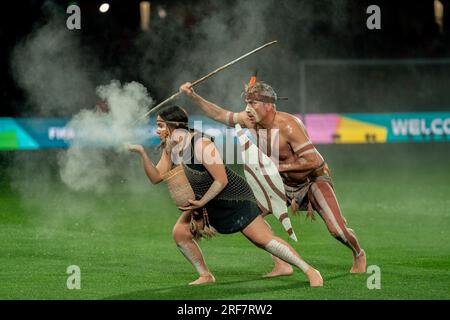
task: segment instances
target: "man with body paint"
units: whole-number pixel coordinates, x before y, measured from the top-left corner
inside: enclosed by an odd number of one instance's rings
[[[288,203],[294,213],[298,210],[307,210],[310,217],[314,219],[313,210],[319,213],[326,225],[331,235],[350,249],[353,255],[353,265],[349,272],[354,273],[366,273],[366,252],[361,248],[354,231],[347,227],[347,223],[341,212],[333,187],[329,169],[323,158],[310,140],[305,127],[301,120],[290,114],[276,110],[277,95],[271,86],[263,82],[257,81],[254,75],[244,90],[246,107],[245,111],[234,113],[206,100],[195,92],[190,83],[185,83],[179,89],[189,97],[203,110],[208,117],[227,125],[234,127],[237,123],[249,129],[256,138],[258,147],[275,161],[284,183]],[[288,275],[292,273],[292,267],[278,259],[274,258],[275,266],[269,276]],[[274,139],[277,141],[277,148],[272,148]]]

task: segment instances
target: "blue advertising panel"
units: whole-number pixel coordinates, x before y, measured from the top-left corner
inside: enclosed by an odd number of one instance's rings
[[[359,114],[355,113],[339,114],[308,114],[301,116],[314,143],[372,143],[450,141],[450,112],[436,112],[432,113],[401,113],[379,114]],[[85,134],[81,132],[77,132],[69,126],[70,118],[0,118],[0,150],[27,150],[43,148],[67,148],[74,139]],[[190,126],[217,138],[216,143],[221,144],[226,139],[235,138],[234,130],[203,116],[191,116],[190,121]],[[145,146],[154,146],[160,143],[156,133],[156,122],[153,117],[146,126],[134,128],[136,136],[140,136]],[[95,137],[91,137],[86,144],[94,147],[100,145],[96,143]],[[114,130],[107,126],[98,125],[100,130]]]

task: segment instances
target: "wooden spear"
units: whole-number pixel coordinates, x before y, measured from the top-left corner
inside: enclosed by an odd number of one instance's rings
[[[236,63],[241,60],[263,49],[276,43],[277,43],[277,40],[274,40],[263,45],[245,54],[226,64],[220,67],[204,76],[197,80],[191,83],[193,87],[198,84],[204,81],[214,75]],[[167,103],[175,98],[181,94],[181,92],[177,92],[157,105],[151,109],[145,114],[139,118],[136,122],[146,117],[160,108]]]

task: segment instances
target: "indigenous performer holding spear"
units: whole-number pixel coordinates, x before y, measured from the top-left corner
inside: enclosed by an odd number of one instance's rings
[[[270,157],[278,163],[278,169],[283,179],[288,203],[294,212],[307,209],[308,215],[314,218],[313,209],[318,212],[325,223],[331,235],[350,249],[353,254],[353,264],[350,273],[364,273],[366,268],[366,256],[364,250],[360,247],[354,231],[348,228],[345,219],[342,214],[334,192],[329,169],[323,158],[311,142],[304,125],[299,119],[287,113],[276,111],[277,95],[271,86],[263,82],[258,81],[254,75],[245,89],[246,110],[238,113],[234,113],[206,100],[195,92],[189,82],[182,85],[179,90],[189,97],[204,111],[207,116],[219,122],[233,127],[237,124],[248,128],[256,136],[258,147]],[[289,271],[290,266],[276,260],[276,266],[274,271],[279,270]],[[271,144],[274,134],[278,135],[278,150],[271,150]]]
[[[323,286],[323,281],[319,272],[305,262],[293,248],[283,240],[274,236],[262,217],[253,194],[247,182],[233,171],[225,166],[219,152],[211,139],[202,133],[188,128],[188,115],[181,107],[173,106],[160,112],[157,117],[157,132],[161,141],[162,156],[155,167],[141,145],[129,145],[129,150],[140,154],[146,174],[152,183],[159,183],[165,178],[167,180],[185,177],[189,183],[184,185],[178,181],[175,185],[169,186],[172,196],[183,212],[173,229],[173,237],[179,249],[182,253],[198,272],[200,277],[189,284],[195,285],[215,282],[215,278],[209,270],[203,258],[202,253],[195,240],[201,235],[210,236],[217,232],[224,234],[229,234],[239,232],[243,233],[252,243],[288,263],[299,268],[307,277],[312,287]],[[181,153],[183,158],[180,165],[174,161]],[[186,188],[187,184],[192,188],[191,192]],[[191,193],[191,200],[185,197]]]
[[[247,163],[244,171],[247,178],[250,177],[251,181],[250,187],[256,197],[257,203],[262,212],[263,216],[269,213],[273,213],[276,218],[280,221],[284,228],[288,233],[290,238],[297,242],[296,236],[287,213],[286,198],[282,192],[278,192],[278,186],[283,183],[277,171],[275,174],[271,168],[276,169],[275,164],[265,155],[258,152],[254,152],[254,146],[249,142],[247,137],[241,136],[239,140],[242,143],[241,148],[244,157],[251,158],[256,155],[259,159],[259,163],[253,168],[253,164]],[[180,170],[173,170],[171,174],[165,178],[169,187],[169,191],[179,195],[172,198],[177,202],[187,201],[186,195],[190,194],[180,186],[188,184],[183,174],[180,174]],[[218,73],[235,64],[245,58],[259,51],[276,44],[278,40],[274,40],[264,44],[242,55],[198,79],[191,83],[191,87],[199,84]],[[275,265],[272,271],[265,275],[265,277],[273,277],[287,275],[291,275],[293,272],[292,266],[286,263],[272,255]],[[134,123],[158,110],[173,99],[182,94],[182,92],[178,91],[152,108]],[[270,169],[271,175],[262,177],[263,172],[267,173],[267,169]],[[269,183],[269,191],[264,189]],[[184,198],[179,196],[185,194]]]

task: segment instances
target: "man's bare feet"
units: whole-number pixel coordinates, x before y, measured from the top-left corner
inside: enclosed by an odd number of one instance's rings
[[[306,273],[307,276],[310,282],[310,286],[313,287],[323,287],[323,280],[319,271],[311,267],[310,267]]]
[[[361,273],[365,273],[366,271],[366,256],[365,251],[361,249],[361,251],[359,255],[358,256],[354,256],[354,262],[352,267],[350,271],[350,273],[354,274]]]
[[[215,278],[210,272],[209,274],[203,275],[202,275],[196,280],[188,284],[191,285],[200,285],[209,283],[213,283],[215,282]]]
[[[276,263],[272,271],[268,273],[263,276],[265,278],[271,278],[281,276],[289,276],[293,274],[293,269],[291,265],[285,262],[280,262],[282,263]]]

